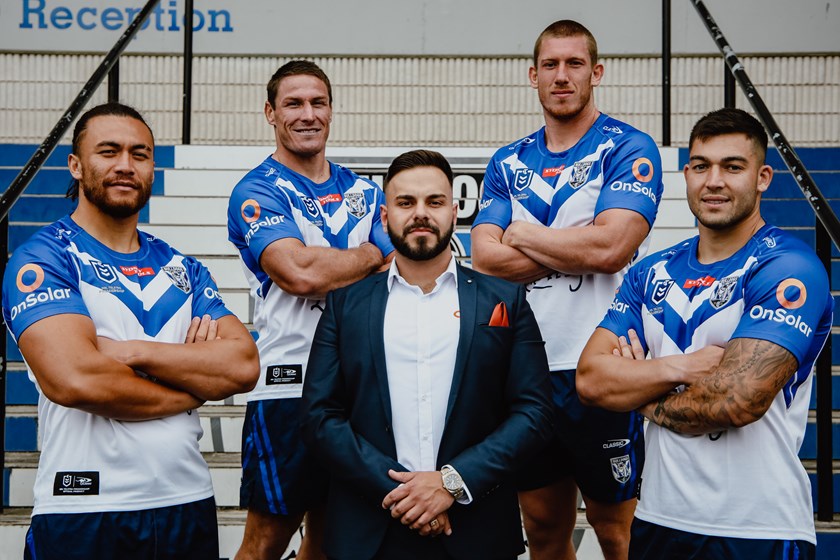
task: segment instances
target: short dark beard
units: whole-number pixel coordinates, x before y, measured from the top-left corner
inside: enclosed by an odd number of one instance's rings
[[[420,223],[416,222],[405,227],[401,236],[392,230],[390,222],[387,226],[387,230],[389,237],[397,252],[401,255],[413,261],[425,261],[430,260],[436,257],[449,247],[452,236],[454,232],[454,224],[450,224],[449,229],[441,235],[440,229],[430,223],[426,222]],[[428,245],[426,239],[420,239],[417,244],[417,247],[411,247],[406,240],[409,233],[417,227],[421,227],[429,229],[437,236],[438,240],[434,245]]]
[[[103,213],[115,219],[123,219],[128,218],[140,212],[150,199],[151,193],[151,187],[140,187],[137,198],[135,198],[133,203],[117,203],[109,199],[107,189],[100,180],[97,187],[89,187],[84,185],[80,185],[80,189],[87,200]]]

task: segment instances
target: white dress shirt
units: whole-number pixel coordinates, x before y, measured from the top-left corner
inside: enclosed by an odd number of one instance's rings
[[[384,321],[384,346],[397,460],[410,471],[437,471],[437,456],[442,436],[450,393],[459,339],[460,317],[455,259],[452,258],[446,270],[436,280],[436,287],[426,295],[419,287],[408,284],[400,275],[395,260],[391,263],[387,284],[389,292]]]

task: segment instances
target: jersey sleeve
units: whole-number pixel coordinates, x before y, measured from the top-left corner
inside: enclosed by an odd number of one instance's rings
[[[512,217],[512,207],[510,195],[510,190],[503,163],[495,156],[489,162],[484,176],[481,199],[479,205],[479,211],[473,222],[473,227],[480,224],[487,223],[494,224],[505,230],[510,224]]]
[[[648,135],[635,130],[628,138],[622,138],[608,156],[603,169],[603,185],[595,209],[595,216],[603,211],[614,208],[628,209],[640,213],[652,228],[663,192],[661,156],[658,147]]]
[[[193,288],[192,317],[201,317],[208,314],[213,320],[233,313],[225,305],[216,283],[207,268],[195,258],[187,257],[183,261],[188,272]]]
[[[598,326],[613,332],[617,336],[626,336],[630,329],[635,330],[646,353],[648,349],[644,334],[644,327],[641,314],[644,302],[645,288],[645,277],[644,270],[640,263],[629,270],[616,293],[614,300],[610,305],[604,318]]]
[[[259,258],[267,246],[278,239],[295,238],[304,243],[304,237],[295,221],[290,200],[284,190],[267,179],[251,177],[255,172],[251,172],[235,188],[230,198],[228,210],[228,239],[241,251],[249,251],[255,262],[259,262]]]
[[[79,288],[78,275],[74,262],[62,251],[34,240],[17,249],[8,262],[3,281],[2,305],[4,318],[15,341],[32,324],[46,317],[62,314],[71,314],[90,315]]]
[[[819,333],[821,322],[832,304],[825,269],[814,254],[803,251],[786,251],[757,264],[745,285],[743,314],[731,338],[752,338],[770,341],[783,347],[792,353],[800,364],[809,360],[815,338]]]
[[[382,224],[381,217],[380,206],[385,204],[385,198],[384,193],[378,185],[375,185],[374,191],[374,203],[371,211],[373,214],[371,224],[371,229],[369,237],[369,241],[379,248],[384,258],[395,250],[387,233],[384,229]]]

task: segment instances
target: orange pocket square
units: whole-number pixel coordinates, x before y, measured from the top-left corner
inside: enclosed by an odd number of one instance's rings
[[[488,325],[492,327],[509,327],[508,316],[506,306],[504,302],[500,302],[500,303],[496,305],[494,309],[490,319]]]

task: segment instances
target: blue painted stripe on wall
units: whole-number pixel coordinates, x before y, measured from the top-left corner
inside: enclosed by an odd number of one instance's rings
[[[27,371],[9,371],[7,376],[6,401],[7,405],[37,405],[38,401],[38,392],[33,382],[29,379]],[[19,354],[17,358],[9,357],[10,361],[17,361],[21,360]],[[11,343],[10,339],[6,342]],[[16,352],[18,348],[14,347]]]
[[[805,434],[802,445],[799,452],[800,459],[816,459],[817,444],[816,439],[816,424],[813,422],[807,422]],[[832,426],[832,441],[833,459],[840,459],[840,424],[834,423]]]
[[[822,147],[800,148],[793,147],[803,164],[810,173],[821,171],[829,171],[838,169],[838,161],[840,161],[840,148],[836,147]],[[788,170],[783,160],[774,146],[770,143],[768,150],[766,159],[768,164],[772,166],[775,170]],[[678,155],[679,165],[681,169],[688,161],[688,148],[679,148]]]
[[[836,513],[840,512],[840,473],[833,473],[833,512]],[[811,485],[812,499],[815,513],[819,506],[817,492],[817,479],[815,473],[808,473]],[[818,535],[818,553],[821,545],[826,544],[823,538],[826,534]],[[824,556],[822,558],[836,560],[838,556],[836,554],[840,547],[838,547],[832,555]],[[840,545],[840,538],[834,544]],[[818,554],[817,559],[822,557]],[[840,534],[834,534],[840,537]]]
[[[6,417],[6,450],[24,452],[33,451],[37,451],[37,422],[35,417]]]
[[[34,144],[1,144],[0,149],[0,167],[16,167],[21,168],[28,162],[39,146]],[[71,152],[71,145],[63,144],[56,147],[47,159],[44,165],[46,167],[66,167],[68,156]],[[161,145],[155,147],[155,162],[157,168],[174,168],[174,146],[167,146]]]

